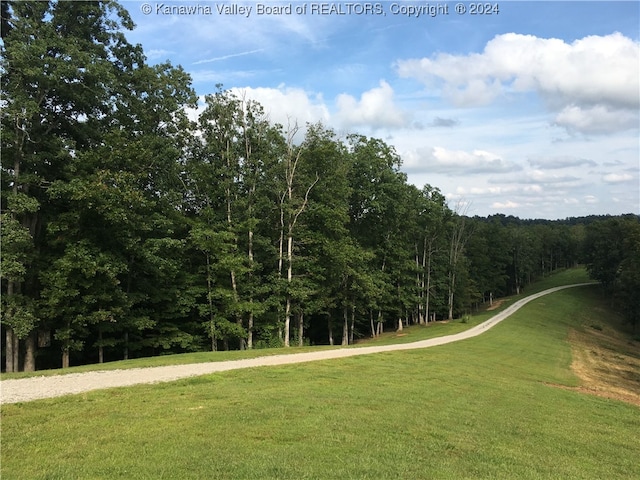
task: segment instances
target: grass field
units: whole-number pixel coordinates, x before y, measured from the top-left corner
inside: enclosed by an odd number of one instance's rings
[[[2,479],[385,479],[490,479],[640,479],[640,407],[582,392],[583,382],[570,368],[578,349],[599,351],[612,344],[601,336],[617,329],[619,319],[609,313],[597,287],[577,287],[537,299],[488,332],[473,339],[429,349],[387,353],[303,364],[232,371],[164,384],[122,388],[20,404],[2,406]],[[618,360],[628,362],[638,358],[638,343],[620,338]],[[631,364],[625,388],[638,389],[636,364]],[[417,341],[430,327],[409,334]],[[568,272],[565,283],[572,283],[577,273]]]

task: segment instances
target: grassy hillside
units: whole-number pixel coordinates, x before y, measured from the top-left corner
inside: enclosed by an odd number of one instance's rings
[[[599,315],[606,306],[596,287],[578,287],[540,298],[480,337],[440,347],[278,367],[233,371],[165,384],[118,389],[2,407],[2,479],[271,479],[352,479],[573,478],[640,478],[637,456],[640,451],[640,407],[571,390],[582,382],[570,369],[572,358],[570,339],[577,333],[605,332],[615,318]],[[637,343],[627,343],[630,358],[637,354]],[[592,328],[597,314],[602,330]]]

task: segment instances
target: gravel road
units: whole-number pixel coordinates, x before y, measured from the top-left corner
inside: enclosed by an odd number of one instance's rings
[[[3,380],[0,384],[0,403],[16,403],[80,393],[100,389],[170,381],[184,378],[237,369],[298,363],[393,351],[432,347],[466,339],[479,335],[499,323],[527,303],[542,296],[567,288],[590,284],[582,283],[552,288],[524,298],[515,303],[485,322],[463,332],[457,334],[404,344],[337,349],[260,357],[242,360],[130,369],[67,374],[46,377],[42,376],[22,379]]]

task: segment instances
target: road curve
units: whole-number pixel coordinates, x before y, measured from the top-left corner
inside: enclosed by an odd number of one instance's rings
[[[5,380],[0,383],[0,403],[16,403],[80,393],[100,389],[170,381],[195,376],[230,370],[264,366],[281,365],[339,358],[383,352],[424,348],[455,342],[477,336],[491,328],[515,312],[527,303],[540,297],[563,289],[593,284],[594,283],[581,283],[552,288],[526,297],[516,302],[486,321],[464,332],[410,343],[356,348],[346,348],[260,357],[240,360],[180,365],[78,373]]]

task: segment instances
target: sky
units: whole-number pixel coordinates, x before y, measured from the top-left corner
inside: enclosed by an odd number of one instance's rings
[[[477,4],[469,2],[382,1],[378,2],[244,1],[122,1],[137,25],[127,38],[142,45],[151,64],[169,61],[184,68],[193,78],[193,87],[200,97],[215,92],[217,84],[261,103],[272,121],[285,125],[321,122],[342,137],[353,132],[380,139],[395,147],[409,182],[421,188],[426,184],[439,188],[452,206],[469,215],[505,214],[525,218],[561,219],[587,215],[640,213],[640,3],[636,1],[502,1]]]

